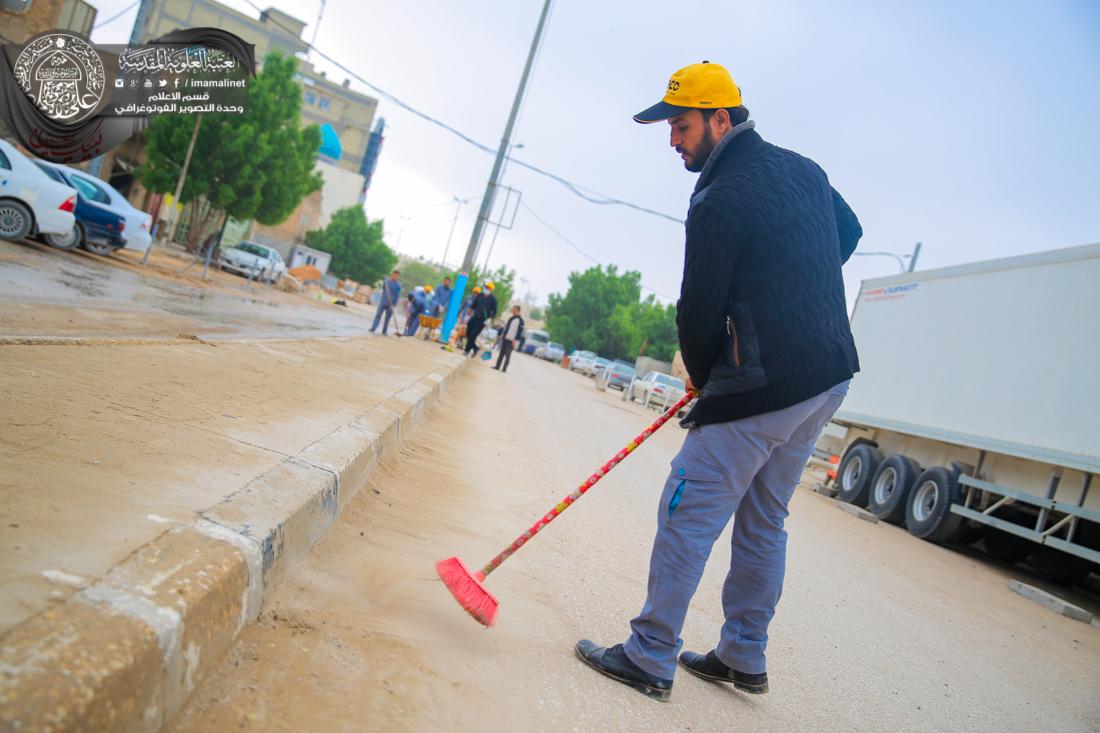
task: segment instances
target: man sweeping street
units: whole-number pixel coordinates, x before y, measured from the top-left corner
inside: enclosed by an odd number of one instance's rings
[[[401,289],[398,270],[394,270],[389,279],[383,281],[377,312],[370,330],[374,334],[384,314],[384,321],[382,327],[382,334],[386,335],[390,319],[394,313],[394,308],[398,306]]]
[[[785,567],[787,506],[822,428],[838,408],[859,365],[847,315],[841,268],[863,233],[855,215],[813,161],[768,143],[756,131],[733,79],[724,67],[704,61],[676,71],[669,80],[663,100],[633,117],[640,123],[669,122],[671,144],[689,171],[701,173],[691,196],[686,226],[685,264],[677,315],[680,347],[691,388],[700,396],[681,424],[689,429],[663,486],[645,602],[625,642],[605,648],[585,639],[576,644],[576,655],[589,666],[658,700],[669,700],[678,661],[691,674],[754,694],[768,691],[765,655],[768,628],[781,593]],[[726,619],[714,648],[705,653],[681,652],[684,619],[715,541],[734,514],[730,568],[720,595]]]

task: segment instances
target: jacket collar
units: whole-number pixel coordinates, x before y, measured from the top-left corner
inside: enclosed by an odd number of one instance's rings
[[[717,144],[709,157],[702,170],[693,192],[698,192],[710,182],[719,166],[719,161],[728,150],[738,150],[749,146],[752,142],[761,140],[759,134],[754,131],[755,121],[747,120],[732,128]],[[734,139],[737,139],[737,144],[733,146]]]

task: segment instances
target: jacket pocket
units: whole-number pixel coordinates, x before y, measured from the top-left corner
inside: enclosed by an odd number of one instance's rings
[[[720,357],[711,370],[708,381],[703,390],[702,397],[735,394],[761,388],[768,383],[761,359],[759,344],[750,306],[747,302],[733,302],[725,316],[726,341]]]

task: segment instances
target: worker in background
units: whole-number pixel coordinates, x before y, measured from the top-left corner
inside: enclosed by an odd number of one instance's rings
[[[449,306],[453,291],[450,277],[444,277],[443,282],[435,289],[434,300],[434,306],[431,312],[432,317],[443,318]]]
[[[427,312],[429,297],[430,286],[416,286],[413,292],[406,327],[406,336],[414,336],[419,327],[419,316]]]
[[[493,294],[494,284],[490,281],[485,284],[485,288],[475,298],[471,306],[471,314],[467,326],[467,342],[465,353],[471,355],[477,355],[477,339],[484,327],[486,322],[495,317],[497,310],[497,303]]]
[[[400,271],[394,270],[389,278],[383,281],[378,308],[370,332],[375,332],[384,313],[385,316],[381,332],[386,335],[390,319],[394,312],[394,308],[398,306],[401,289],[399,279]]]
[[[506,372],[510,362],[510,355],[523,337],[525,322],[521,315],[521,309],[518,304],[512,307],[512,315],[504,326],[501,336],[500,351],[496,364],[493,368],[502,372]]]
[[[466,295],[462,302],[457,319],[457,323],[462,326],[466,325],[470,317],[472,304],[476,298],[481,292],[480,286],[474,286],[471,293]]]

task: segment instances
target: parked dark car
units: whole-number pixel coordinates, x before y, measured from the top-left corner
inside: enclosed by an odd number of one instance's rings
[[[45,234],[41,237],[50,245],[58,249],[69,250],[82,246],[89,251],[101,255],[107,255],[125,246],[125,217],[111,209],[111,201],[100,200],[101,194],[76,177],[69,174],[66,169],[34,161],[43,172],[53,180],[77,190],[77,200],[74,212],[76,224],[69,234]]]

